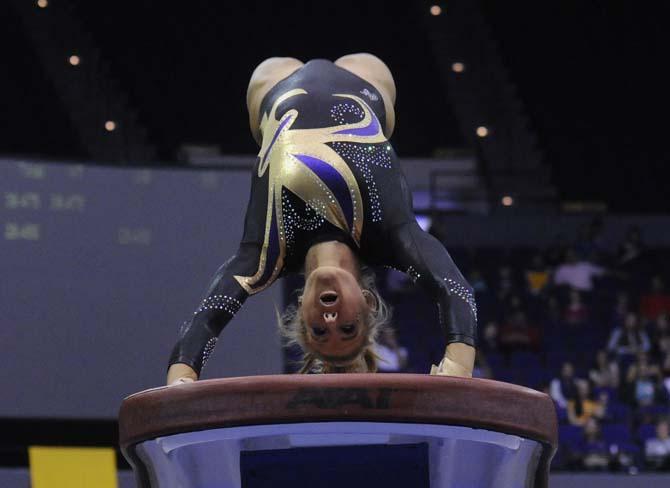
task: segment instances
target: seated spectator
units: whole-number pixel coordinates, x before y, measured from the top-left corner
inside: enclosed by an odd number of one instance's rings
[[[582,441],[578,445],[576,454],[581,460],[582,468],[588,470],[603,470],[607,469],[610,463],[610,454],[609,447],[602,437],[599,422],[594,418],[589,418],[584,425],[584,433]]]
[[[648,466],[657,469],[670,470],[670,420],[663,418],[656,423],[656,437],[648,439],[645,443],[645,461]]]
[[[659,402],[664,396],[662,378],[659,367],[654,364],[649,364],[646,354],[640,354],[637,362],[630,365],[627,372],[624,388],[624,397],[629,403],[638,407],[647,407]]]
[[[574,373],[574,368],[571,362],[564,362],[561,368],[561,373],[560,377],[552,379],[549,389],[551,398],[562,408],[567,409],[568,400],[576,398],[577,392],[577,385]]]
[[[512,293],[507,295],[501,305],[499,312],[504,317],[510,317],[515,315],[520,312],[525,313],[527,308],[519,295],[515,293]]]
[[[545,290],[549,283],[550,274],[550,270],[545,264],[542,255],[538,253],[533,256],[530,266],[525,271],[526,286],[529,293],[534,296],[540,295]]]
[[[670,293],[665,289],[665,285],[660,275],[655,275],[652,279],[650,289],[647,293],[641,296],[640,301],[640,314],[645,318],[649,320],[656,320],[661,314],[670,314]]]
[[[623,327],[616,327],[612,332],[608,341],[607,350],[618,358],[618,360],[634,358],[640,353],[649,351],[651,346],[649,338],[647,334],[642,328],[639,321],[638,315],[633,312],[629,312],[625,317]]]
[[[631,226],[627,231],[625,238],[619,246],[617,254],[617,261],[620,266],[629,267],[637,262],[645,251],[645,246],[642,240],[639,227],[635,226]]]
[[[487,284],[481,272],[477,269],[473,269],[468,275],[467,279],[476,294],[485,293],[488,289]]]
[[[662,364],[663,386],[665,390],[664,394],[666,398],[670,399],[670,351],[668,351]]]
[[[600,397],[596,400],[593,396],[591,387],[588,381],[577,381],[577,395],[572,399],[568,400],[567,404],[568,420],[570,424],[580,426],[585,426],[589,420],[593,418],[600,419],[604,417],[607,406],[605,402],[607,397]]]
[[[670,353],[670,336],[665,336],[659,340],[658,349],[660,358],[658,362],[663,363],[667,358]]]
[[[582,300],[581,294],[576,290],[572,289],[569,294],[568,304],[566,305],[563,316],[566,325],[577,327],[583,325],[587,322],[589,315],[589,308]]]
[[[661,362],[665,356],[666,353],[669,352],[668,347],[670,336],[670,325],[667,313],[660,313],[653,323],[650,333],[650,343],[651,341],[650,357],[655,361]]]
[[[379,372],[398,372],[403,370],[407,364],[407,349],[399,346],[396,336],[395,331],[392,327],[386,327],[381,332],[374,350],[379,359],[378,364],[378,368]]]
[[[611,361],[606,351],[604,349],[597,352],[595,363],[589,372],[589,378],[595,386],[602,388],[618,388],[619,382],[619,369],[618,365],[615,361]]]
[[[594,285],[594,278],[606,274],[606,269],[587,261],[580,261],[577,256],[574,250],[570,249],[566,256],[566,262],[558,266],[554,275],[554,283],[557,285],[566,285],[574,289],[584,292],[592,292]]]
[[[509,295],[513,293],[516,287],[515,286],[512,269],[510,266],[505,265],[498,268],[498,280],[496,288],[498,294],[498,298],[501,303],[505,301]]]
[[[511,314],[506,322],[501,326],[498,341],[501,350],[509,353],[518,350],[537,350],[539,347],[539,331],[537,327],[528,324],[526,315],[523,311],[519,310]]]
[[[629,295],[625,292],[621,291],[622,292],[617,293],[616,299],[612,314],[611,322],[614,327],[622,326],[624,322],[626,316],[630,311],[630,299]]]
[[[499,329],[498,324],[494,321],[489,321],[485,326],[482,331],[482,340],[478,348],[488,353],[493,353],[498,351],[498,337]]]

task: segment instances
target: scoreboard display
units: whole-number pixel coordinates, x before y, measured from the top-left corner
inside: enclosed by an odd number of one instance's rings
[[[217,268],[235,252],[243,231],[244,214],[249,194],[251,171],[238,170],[164,169],[125,168],[8,159],[0,160],[0,355],[0,417],[77,417],[100,418],[115,417],[122,399],[133,392],[165,384],[168,358],[182,322],[194,312]],[[282,306],[279,283],[250,299],[228,325],[203,373],[203,378],[280,373],[283,367],[274,309]]]

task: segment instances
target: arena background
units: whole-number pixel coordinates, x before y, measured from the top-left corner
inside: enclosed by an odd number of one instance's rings
[[[598,283],[590,323],[602,329],[576,357],[560,353],[567,330],[551,331],[541,319],[535,325],[544,338],[539,348],[496,366],[492,361],[483,375],[546,389],[566,359],[576,363],[577,374],[587,378],[597,350],[605,347],[615,325],[610,319],[618,294],[627,293],[634,309],[656,275],[670,285],[670,200],[667,196],[669,155],[663,108],[668,84],[663,68],[667,6],[641,6],[632,2],[361,1],[280,3],[255,1],[170,3],[150,1],[100,3],[77,0],[11,0],[0,5],[0,35],[5,71],[0,80],[0,233],[0,392],[0,424],[6,434],[0,442],[0,486],[29,486],[29,446],[39,445],[116,447],[117,409],[125,395],[163,384],[169,352],[181,323],[191,314],[216,268],[234,252],[241,234],[255,147],[248,129],[245,96],[249,76],[258,63],[269,56],[334,59],[351,52],[374,52],[391,67],[398,90],[396,129],[392,141],[408,177],[420,223],[440,238],[466,273],[479,272],[490,291],[501,286],[500,267],[511,266],[514,277],[523,282],[530,255],[596,242],[584,236],[597,223],[597,263],[626,277]],[[294,356],[281,350],[274,311],[292,300],[299,278],[286,280],[250,300],[224,332],[204,378],[277,373],[292,370]],[[559,456],[551,486],[647,486],[667,485],[669,478],[644,464],[642,427],[652,425],[652,417],[639,418],[639,405],[625,405],[630,411],[629,439],[638,457],[629,465],[615,463],[588,475],[575,473],[584,469]],[[412,322],[406,303],[420,303],[401,277],[377,271],[385,293],[395,306],[398,341],[410,351],[406,371],[423,372],[438,358],[440,336],[430,304],[424,305]],[[632,227],[641,231],[644,258],[623,266],[617,259]],[[484,294],[479,309],[494,322],[502,301]],[[120,486],[132,486],[126,461],[116,452]],[[539,360],[542,375],[530,378],[519,372]],[[668,399],[651,414],[654,421],[670,414]]]

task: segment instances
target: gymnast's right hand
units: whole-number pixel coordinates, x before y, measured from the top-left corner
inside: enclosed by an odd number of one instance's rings
[[[168,371],[167,378],[167,386],[172,386],[181,384],[186,383],[190,383],[196,381],[198,377],[197,373],[189,366],[185,364],[181,363],[176,363],[171,365]]]

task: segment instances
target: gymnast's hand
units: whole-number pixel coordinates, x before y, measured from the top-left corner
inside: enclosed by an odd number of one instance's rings
[[[430,375],[438,375],[464,377],[472,377],[472,374],[474,365],[475,349],[467,344],[459,343],[450,343],[447,347],[444,357],[438,366],[432,365]]]
[[[181,363],[176,363],[171,365],[168,371],[167,380],[167,386],[173,386],[185,383],[190,383],[196,381],[198,378],[197,373],[189,366],[185,364]]]

